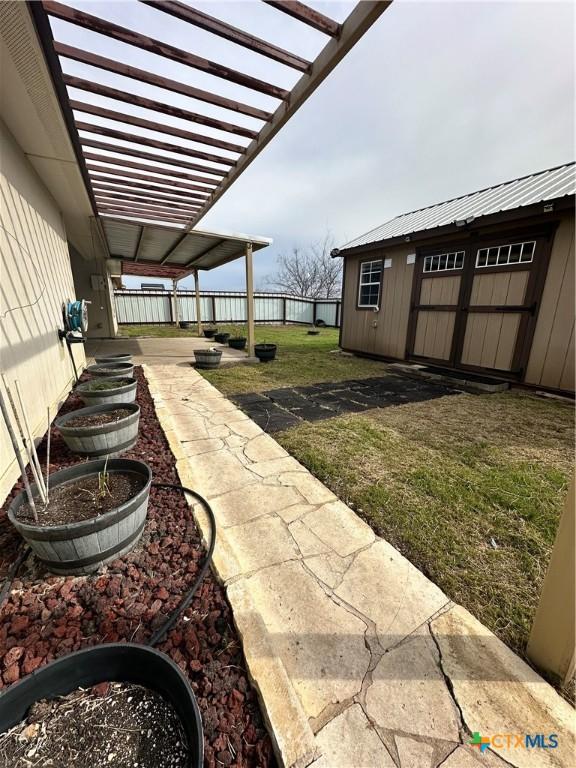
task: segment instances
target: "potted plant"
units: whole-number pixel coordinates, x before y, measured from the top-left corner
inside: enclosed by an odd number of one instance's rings
[[[108,404],[115,403],[130,403],[135,401],[137,389],[137,382],[135,378],[118,376],[119,377],[98,377],[78,385],[76,391],[87,406]]]
[[[254,352],[257,358],[262,362],[268,362],[275,359],[277,348],[277,344],[266,343],[262,343],[254,345]]]
[[[191,327],[192,323],[189,321],[179,321],[179,327],[182,329],[188,329]]]
[[[230,334],[225,332],[220,332],[215,334],[214,339],[217,343],[224,344],[226,344],[230,336]]]
[[[86,372],[93,376],[122,376],[127,377],[133,375],[134,367],[131,362],[109,362],[107,363],[98,363],[94,365],[87,366]]]
[[[113,753],[126,765],[137,765],[146,768],[153,765],[178,765],[184,768],[203,768],[203,733],[200,712],[189,682],[177,665],[166,655],[149,647],[128,643],[107,643],[74,652],[47,664],[10,687],[0,695],[0,730],[20,748],[19,736],[24,732],[27,749],[34,752],[36,765],[61,764],[62,749],[77,748],[77,732],[72,721],[81,720],[91,734],[96,734],[113,719],[115,727],[105,727],[103,743],[96,739],[92,749],[106,750],[106,757],[96,752],[97,766],[107,764],[107,754]],[[147,710],[146,724],[137,730],[137,739],[130,739],[121,715],[127,710],[128,718],[134,705],[134,685],[141,698],[147,693]],[[68,710],[58,722],[64,727],[51,734],[43,719],[51,709],[47,705],[30,717],[35,703],[43,700],[53,701]],[[58,754],[50,753],[55,746]],[[154,706],[154,699],[161,704]]]
[[[75,410],[56,419],[55,426],[59,431],[69,449],[73,452],[93,457],[117,455],[132,448],[137,441],[140,413],[140,407],[135,403],[113,403],[108,404],[92,406]]]
[[[194,350],[195,362],[196,367],[202,369],[217,369],[220,363],[223,351],[212,348],[205,350]]]
[[[96,363],[122,363],[124,362],[129,363],[133,360],[131,354],[126,353],[110,354],[103,354],[95,357]]]
[[[19,493],[10,504],[8,517],[38,558],[50,571],[60,574],[87,574],[130,551],[142,535],[146,519],[152,474],[147,464],[136,460],[106,458],[79,464],[60,470],[49,477],[47,504],[36,504],[36,512],[32,511],[26,491]],[[32,498],[39,498],[39,493],[36,484],[31,484]]]
[[[216,334],[218,330],[216,326],[208,326],[204,328],[203,329],[203,333],[205,337],[205,338],[212,339]]]
[[[240,327],[235,326],[232,330],[228,342],[229,347],[234,349],[241,350],[245,349],[247,340],[244,327],[240,326]]]

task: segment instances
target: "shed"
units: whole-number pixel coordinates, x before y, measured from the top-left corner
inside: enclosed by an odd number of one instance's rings
[[[576,166],[572,162],[396,217],[390,221],[333,251],[333,256],[344,257],[343,299],[340,344],[344,350],[387,360],[405,360],[464,371],[471,371],[553,391],[574,393],[574,330],[575,318],[574,273],[574,204],[576,188]]]

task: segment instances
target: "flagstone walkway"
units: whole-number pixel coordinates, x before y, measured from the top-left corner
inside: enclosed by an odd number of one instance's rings
[[[453,603],[433,584],[292,457],[278,443],[190,367],[161,365],[144,367],[160,419],[174,453],[181,482],[208,498],[217,518],[218,532],[213,568],[224,584],[243,643],[248,670],[258,690],[279,759],[284,766],[327,768],[492,768],[509,765],[528,768],[571,767],[574,747],[574,710],[540,677],[463,608]],[[468,743],[500,734],[558,734],[558,749],[516,747],[481,749]],[[196,504],[196,517],[206,536],[209,529],[204,511]]]

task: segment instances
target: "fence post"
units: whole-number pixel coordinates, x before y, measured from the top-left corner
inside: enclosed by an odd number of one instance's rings
[[[212,321],[215,325],[217,323],[216,310],[216,303],[215,296],[212,296],[211,299],[212,317]]]
[[[339,327],[340,323],[341,306],[341,302],[337,300],[336,304],[335,323],[335,327]]]
[[[574,574],[576,567],[575,540],[576,531],[575,494],[575,480],[573,476],[569,487],[550,560],[533,623],[527,647],[527,655],[537,666],[554,673],[564,685],[573,676],[575,667],[575,640],[576,600]]]
[[[282,324],[286,326],[286,320],[287,312],[286,308],[287,302],[286,296],[284,296],[283,299],[283,305],[282,320]]]
[[[313,299],[313,319],[312,324],[314,325],[316,324],[317,314],[317,304],[316,299]]]

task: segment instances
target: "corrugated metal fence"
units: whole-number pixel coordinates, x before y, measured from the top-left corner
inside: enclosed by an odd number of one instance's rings
[[[264,293],[254,293],[254,315],[256,323],[292,323],[311,324],[317,320],[322,320],[327,326],[339,327],[341,314],[341,301],[336,299],[317,300],[280,294]],[[171,291],[129,290],[117,290],[114,292],[118,324],[173,324],[176,314]],[[207,323],[246,323],[246,294],[226,292],[201,292],[201,321]],[[196,322],[196,306],[194,292],[179,291],[177,295],[178,307],[178,316],[181,321]]]

